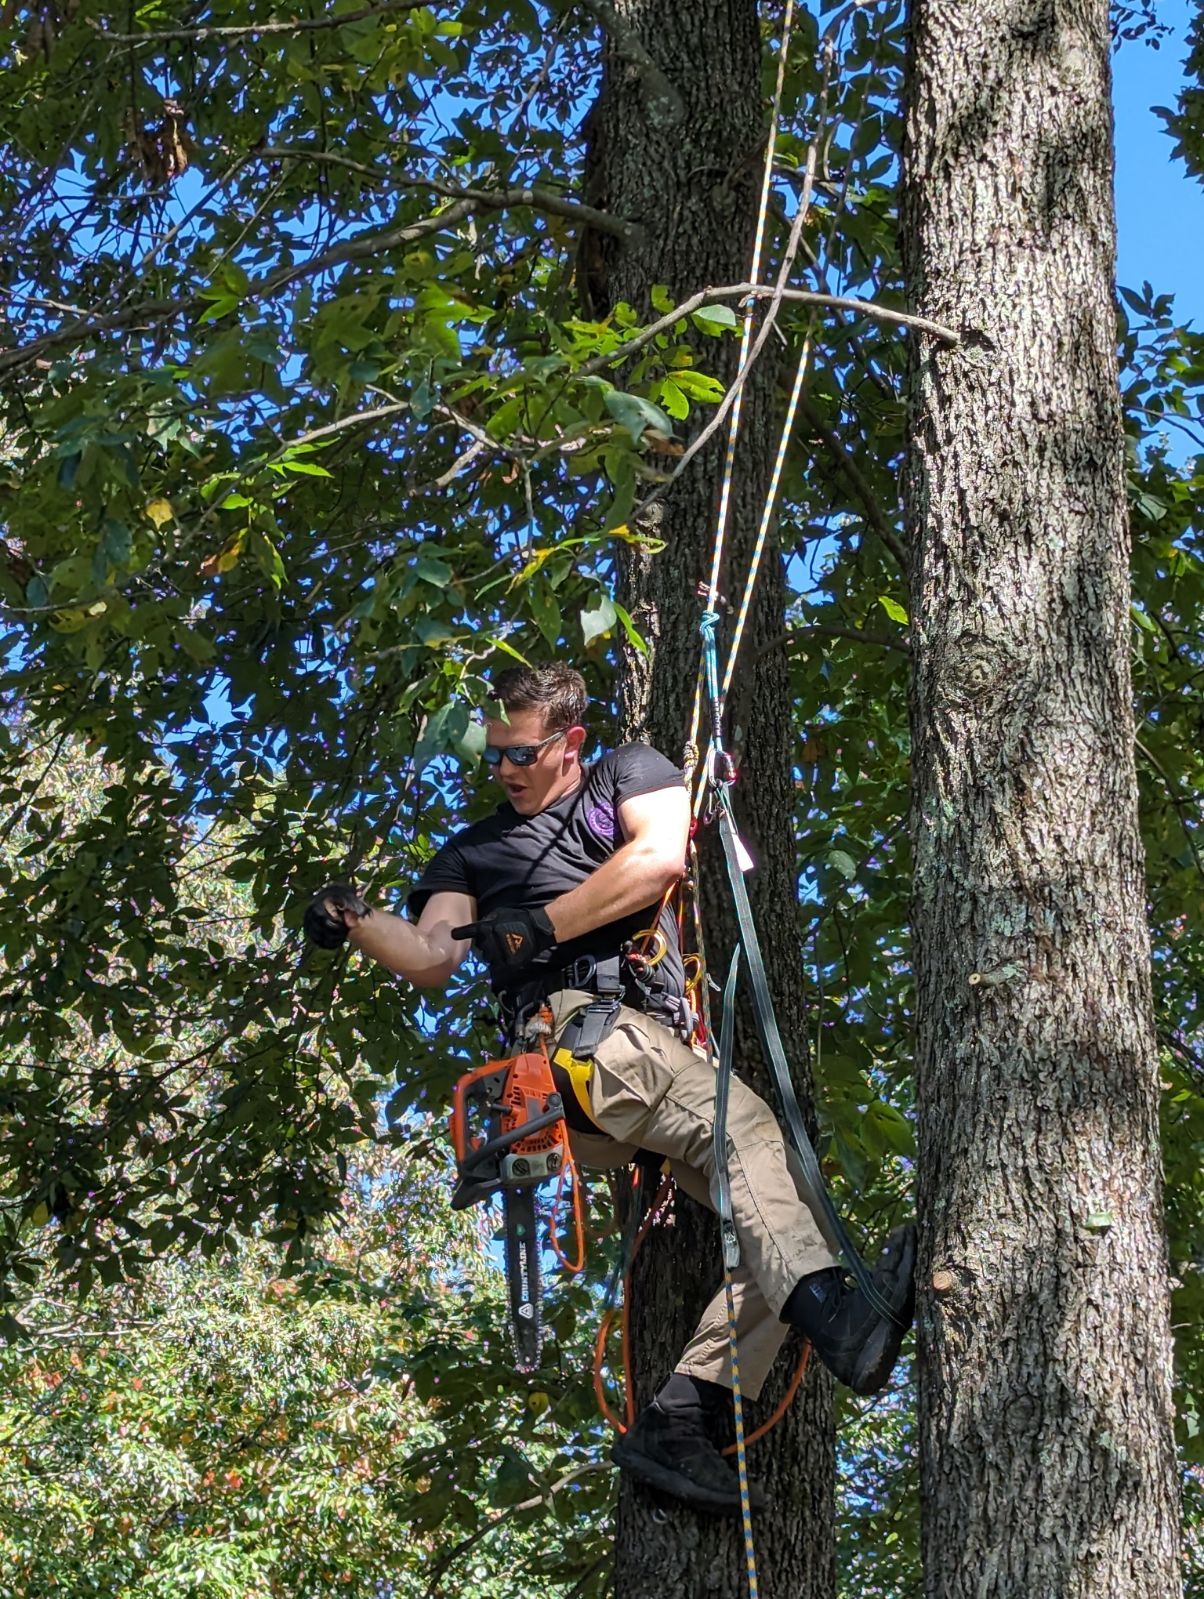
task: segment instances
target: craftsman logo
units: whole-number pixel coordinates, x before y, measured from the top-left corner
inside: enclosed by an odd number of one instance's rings
[[[507,932],[504,936],[508,953],[512,956],[516,954],[522,949],[524,942],[524,936],[519,932]]]
[[[605,842],[613,842],[616,832],[614,807],[607,801],[599,801],[589,807],[585,814],[586,825],[595,836]]]

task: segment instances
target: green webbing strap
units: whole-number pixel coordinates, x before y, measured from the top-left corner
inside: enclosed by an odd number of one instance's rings
[[[806,1130],[778,1027],[741,865],[728,785],[715,784],[719,807],[719,828],[738,920],[739,936],[748,961],[758,1033],[773,1075],[791,1139],[802,1167],[804,1182],[813,1208],[822,1213],[838,1243],[842,1258],[868,1301],[880,1313],[898,1324],[898,1318],[876,1288],[849,1235],[825,1187],[819,1163]],[[725,1032],[731,1031],[725,1014]]]
[[[734,999],[741,951],[738,943],[733,953],[723,993],[723,1016],[720,1036],[713,1132],[713,1148],[716,1173],[717,1205],[725,1270],[734,1270],[739,1263],[740,1249],[733,1216],[727,1152],[726,1124],[734,1043]]]
[[[738,1474],[745,1549],[749,1599],[758,1599],[759,1592],[752,1527],[733,1277],[732,1273],[739,1264],[740,1250],[732,1211],[726,1128],[735,1027],[734,1001],[741,950],[738,943],[732,957],[724,989],[713,1127],[713,1145],[716,1174],[717,1206],[722,1240],[726,1305],[727,1309]]]

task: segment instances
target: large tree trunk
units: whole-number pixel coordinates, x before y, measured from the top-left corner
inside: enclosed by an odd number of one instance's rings
[[[748,272],[766,130],[761,84],[762,51],[755,0],[614,0],[621,33],[611,35],[602,90],[592,116],[591,200],[644,224],[642,242],[619,250],[609,241],[589,259],[589,285],[598,313],[622,300],[647,313],[651,286],[662,283],[676,299],[708,284],[741,281]],[[699,651],[697,583],[708,575],[724,452],[717,438],[658,506],[655,530],[669,545],[659,558],[628,560],[622,574],[624,597],[653,648],[648,659],[630,653],[624,672],[622,718],[627,736],[644,736],[672,755],[680,752],[689,721]],[[794,1060],[804,1062],[806,1049],[796,905],[797,873],[793,833],[791,707],[783,652],[775,649],[756,665],[747,735],[737,802],[758,866],[751,885],[783,1031]],[[834,1442],[828,1377],[816,1368],[787,1419],[749,1454],[752,1468],[770,1491],[775,1507],[755,1523],[763,1599],[828,1599],[834,1589]],[[738,1524],[708,1520],[683,1511],[660,1518],[645,1493],[623,1486],[615,1550],[618,1599],[734,1599],[745,1591],[744,1564]],[[679,1198],[673,1227],[653,1234],[638,1263],[633,1298],[638,1401],[642,1406],[671,1369],[722,1271],[716,1229],[698,1208]],[[746,393],[724,592],[740,588],[765,496],[776,432],[775,361],[770,347]],[[752,628],[743,650],[746,677],[764,644],[784,631],[785,578],[776,548],[767,560]],[[734,941],[734,926],[717,853],[709,848],[703,897],[713,969]],[[750,1017],[737,1037],[737,1068],[767,1093]],[[790,1373],[789,1347],[757,1413],[774,1403]],[[635,66],[641,45],[655,67]]]
[[[1113,302],[1114,242],[1108,15],[1104,0],[967,0],[961,7],[913,0],[903,227],[912,301],[918,313],[970,331],[959,349],[918,343],[910,393],[909,540],[913,554],[915,937],[921,1219],[920,1388],[926,1591],[943,1599],[1164,1599],[1180,1589],[1166,1254],[1161,1220],[1156,1065],[1136,800],[1130,683],[1126,495]]]

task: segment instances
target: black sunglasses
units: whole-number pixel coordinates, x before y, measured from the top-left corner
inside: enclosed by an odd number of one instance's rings
[[[566,729],[561,729],[549,735],[540,742],[533,744],[518,744],[510,746],[495,746],[486,744],[482,752],[482,756],[486,764],[492,767],[499,766],[504,755],[515,767],[526,767],[534,763],[540,751],[552,742],[565,736]]]

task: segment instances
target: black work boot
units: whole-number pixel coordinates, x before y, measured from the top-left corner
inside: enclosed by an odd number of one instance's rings
[[[727,1389],[675,1372],[628,1432],[619,1438],[611,1450],[611,1461],[643,1483],[694,1508],[714,1514],[741,1514],[739,1475],[708,1436],[707,1414],[729,1399]],[[750,1483],[750,1506],[756,1510],[764,1508],[766,1498],[759,1486]]]
[[[859,1395],[872,1395],[885,1385],[897,1360],[902,1341],[914,1317],[916,1236],[914,1223],[893,1229],[870,1276],[879,1296],[896,1319],[884,1315],[837,1267],[804,1276],[791,1292],[780,1318],[801,1331],[810,1341],[817,1355],[839,1380]]]

